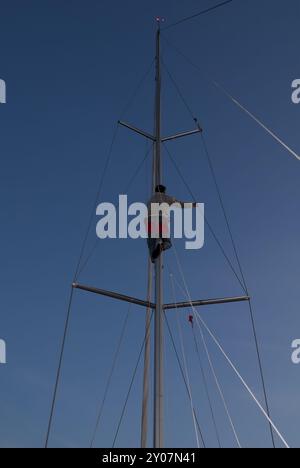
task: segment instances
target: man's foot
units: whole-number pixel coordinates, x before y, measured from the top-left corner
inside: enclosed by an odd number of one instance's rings
[[[160,242],[155,249],[152,255],[152,262],[154,263],[161,254],[161,253],[163,250],[163,246]]]
[[[172,244],[170,239],[165,239],[163,242],[162,246],[162,250],[164,251],[168,250],[172,248]]]

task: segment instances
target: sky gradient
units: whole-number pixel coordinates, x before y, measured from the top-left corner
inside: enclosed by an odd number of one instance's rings
[[[213,0],[162,1],[31,0],[1,0],[0,77],[7,83],[7,104],[0,106],[1,166],[0,178],[1,240],[0,339],[6,339],[8,364],[0,367],[0,447],[42,447],[44,443],[69,293],[77,260],[116,121],[154,57],[155,16],[164,15],[168,24],[214,4]],[[237,0],[228,6],[166,32],[164,36],[202,68],[203,74],[193,68],[163,41],[163,58],[203,127],[223,195],[253,302],[272,417],[292,447],[300,447],[298,420],[300,416],[300,367],[291,363],[291,342],[300,336],[299,301],[300,256],[299,245],[300,162],[293,158],[211,84],[211,78],[219,82],[300,153],[299,133],[300,107],[291,103],[291,82],[299,76],[299,28],[300,6],[298,0]],[[90,441],[116,344],[128,306],[76,291],[50,446],[67,447],[87,447]],[[84,283],[145,298],[147,251],[144,241],[102,241],[79,280]],[[236,304],[200,310],[257,395],[263,399],[247,304]],[[208,231],[203,250],[186,252],[182,241],[176,243],[193,299],[241,294],[241,289]],[[168,146],[199,202],[205,202],[207,216],[231,258],[235,259],[200,140],[194,137]],[[144,310],[131,308],[129,325],[95,445],[110,448],[144,334]],[[207,340],[243,447],[270,447],[268,425],[235,378],[214,345]],[[169,338],[166,334],[166,417],[165,442],[167,447],[196,447],[189,404]],[[101,200],[113,203],[125,191],[147,148],[144,140],[124,129],[119,129]],[[207,446],[217,445],[187,320],[188,310],[181,318],[195,403]],[[166,74],[163,78],[163,125],[165,134],[193,128],[193,123]],[[139,444],[142,370],[140,366],[117,442],[118,447],[135,447]],[[148,131],[153,129],[154,70],[151,71],[124,119]],[[224,448],[236,446],[231,430],[206,364],[210,389]],[[146,202],[149,192],[151,163],[149,159],[130,187],[129,200]],[[170,194],[185,200],[190,196],[164,152],[164,180]],[[173,251],[165,255],[168,266],[179,279]],[[96,216],[86,253],[95,243]],[[170,322],[179,347],[175,317],[170,312]],[[173,301],[166,272],[166,301]],[[178,289],[178,300],[186,299]]]

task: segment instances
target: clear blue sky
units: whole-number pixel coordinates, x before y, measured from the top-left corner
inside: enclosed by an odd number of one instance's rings
[[[214,4],[212,0],[166,1],[27,0],[1,0],[0,77],[7,81],[7,104],[0,109],[1,173],[1,256],[0,337],[7,341],[8,365],[0,367],[0,447],[41,447],[44,442],[70,286],[94,196],[116,121],[133,90],[154,56],[154,16],[165,15],[169,23]],[[298,0],[236,0],[232,5],[169,31],[167,38],[203,68],[202,77],[170,49],[163,47],[164,59],[204,127],[253,299],[272,416],[292,447],[300,447],[298,424],[300,368],[291,364],[291,341],[300,337],[299,302],[300,253],[299,248],[300,164],[235,107],[206,78],[207,74],[219,81],[299,152],[300,107],[291,103],[291,81],[299,76],[299,24],[300,6]],[[85,446],[89,444],[99,400],[102,396],[116,343],[127,306],[77,292],[75,299],[50,445],[62,447]],[[103,241],[81,278],[81,282],[145,297],[147,252],[143,241]],[[260,399],[261,389],[247,306],[240,304],[200,310]],[[199,252],[185,252],[181,241],[177,245],[193,298],[240,294],[240,288],[208,232],[205,247]],[[97,446],[110,446],[142,340],[144,311],[133,307],[126,338],[97,439]],[[206,204],[206,213],[231,256],[230,244],[209,171],[197,138],[169,146],[196,196]],[[243,445],[259,447],[270,445],[268,426],[211,343],[210,348]],[[166,345],[166,445],[170,447],[195,447],[195,440],[189,405],[168,337]],[[113,201],[126,187],[145,151],[145,141],[120,129],[103,192],[103,201]],[[182,320],[195,401],[207,446],[216,445],[185,312]],[[138,446],[141,403],[141,372],[140,368],[118,439],[117,446]],[[192,122],[166,76],[163,119],[166,133],[190,128]],[[149,76],[125,118],[151,131],[153,112],[153,75]],[[224,447],[234,446],[234,440],[213,383],[208,377]],[[169,193],[188,199],[188,194],[165,156],[164,170]],[[148,179],[145,166],[130,193],[131,201],[146,201]],[[167,261],[175,272],[173,254],[169,251]],[[89,241],[89,248],[95,240],[93,229]],[[170,299],[169,285],[166,281],[166,299]]]

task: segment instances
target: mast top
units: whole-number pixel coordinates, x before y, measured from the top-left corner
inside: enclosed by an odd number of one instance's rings
[[[165,17],[157,16],[155,19],[155,20],[157,24],[159,30],[160,28],[161,23],[165,23],[166,22],[166,18]]]

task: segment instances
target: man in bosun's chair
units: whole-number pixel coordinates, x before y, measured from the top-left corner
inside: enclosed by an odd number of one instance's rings
[[[147,227],[148,237],[147,241],[150,255],[152,262],[154,263],[161,253],[171,248],[172,244],[170,237],[170,215],[169,210],[170,206],[178,204],[178,208],[186,209],[184,208],[197,208],[197,203],[188,203],[177,200],[175,197],[168,196],[166,193],[166,187],[162,185],[158,185],[155,190],[155,193],[150,200],[148,204],[148,223]]]

